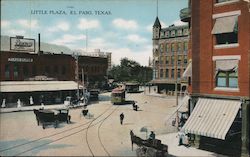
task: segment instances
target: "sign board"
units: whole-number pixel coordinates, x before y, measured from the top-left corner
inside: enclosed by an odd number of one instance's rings
[[[33,62],[33,59],[31,58],[8,58],[8,61],[11,62]]]
[[[22,51],[29,52],[35,52],[35,39],[31,39],[25,38],[18,36],[16,37],[10,37],[10,50]]]

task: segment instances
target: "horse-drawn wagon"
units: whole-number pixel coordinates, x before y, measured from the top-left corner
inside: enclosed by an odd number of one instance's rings
[[[70,123],[70,120],[71,116],[69,115],[69,111],[67,110],[59,109],[61,110],[56,110],[54,111],[58,112],[57,114],[52,110],[37,110],[35,109],[33,110],[35,115],[36,115],[37,125],[39,126],[41,123],[44,130],[47,125],[54,125],[55,129],[57,127],[60,122],[65,122]]]
[[[135,135],[134,134],[131,130],[130,133],[132,145],[132,151],[133,149],[133,144],[136,144],[139,148],[136,150],[137,154],[138,157],[142,157],[146,156],[151,157],[163,157],[167,155],[168,153],[168,146],[164,144],[162,144],[160,140],[156,139],[147,139],[145,140]]]

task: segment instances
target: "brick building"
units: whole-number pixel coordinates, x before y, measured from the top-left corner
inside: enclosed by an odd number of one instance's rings
[[[181,75],[185,70],[187,66],[188,61],[187,57],[188,43],[189,37],[188,39],[189,32],[188,25],[178,26],[173,25],[166,28],[162,28],[158,17],[157,17],[153,26],[153,78],[152,83],[158,86],[158,93],[163,91],[167,93],[175,90],[176,79],[178,86],[178,90],[185,91],[186,89],[187,83],[186,79],[181,79]]]
[[[67,95],[68,96],[77,97],[77,89],[82,89],[83,85],[82,75],[84,78],[84,86],[90,88],[101,88],[107,81],[108,58],[106,55],[98,56],[74,56],[67,54],[57,54],[41,52],[39,53],[20,51],[1,51],[0,54],[1,63],[0,72],[0,92],[1,90],[0,99],[1,105],[5,98],[5,107],[16,107],[19,98],[23,105],[30,105],[29,100],[31,96],[35,104],[40,104],[41,98],[42,96],[45,104],[50,104],[63,103]]]
[[[191,68],[187,69],[184,77],[188,77],[191,81],[189,85],[190,101],[189,108],[190,116],[182,129],[184,132],[196,135],[190,137],[195,138],[195,143],[197,147],[232,156],[249,156],[249,116],[250,94],[250,18],[249,1],[245,0],[213,0],[209,1],[203,0],[200,1],[192,0],[189,3],[191,10],[185,9],[181,10],[180,15],[182,21],[188,21],[190,25],[190,44],[188,57],[192,60],[192,64]]]

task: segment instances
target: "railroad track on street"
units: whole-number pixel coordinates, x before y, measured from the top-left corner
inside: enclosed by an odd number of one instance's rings
[[[17,150],[21,148],[24,148],[28,146],[26,145],[31,145],[31,148],[27,149],[27,148],[23,151],[12,155],[10,156],[19,156],[23,154],[34,150],[39,148],[50,144],[56,142],[74,135],[80,133],[85,130],[94,126],[100,123],[107,118],[105,116],[105,118],[100,120],[95,123],[93,123],[93,122],[102,116],[114,106],[110,106],[99,115],[91,121],[84,123],[79,125],[60,132],[55,133],[50,135],[44,136],[31,141],[16,145],[6,148],[0,150],[0,155],[4,155],[3,152],[9,151],[13,151]],[[48,138],[56,138],[50,141],[43,144],[36,145],[36,143],[40,143],[38,142],[45,139],[50,139]],[[58,137],[57,139],[56,137],[60,135],[62,135],[62,137]],[[74,131],[72,133],[72,130],[76,130]],[[88,125],[87,127],[85,126]],[[24,149],[20,149],[22,150]],[[34,146],[35,145],[37,146]]]
[[[98,127],[98,136],[97,136],[102,148],[103,148],[103,149],[108,156],[111,156],[109,152],[107,150],[102,141],[100,137],[100,129],[105,120],[111,116],[117,109],[119,106],[117,106],[111,113],[102,120],[101,121],[100,125]],[[93,155],[91,156],[95,156],[94,151],[93,153],[93,148],[91,148],[88,138],[89,129],[92,123],[92,122],[96,121],[94,119],[89,125],[87,128],[86,132],[86,136],[85,137],[88,148],[89,149],[91,154]]]

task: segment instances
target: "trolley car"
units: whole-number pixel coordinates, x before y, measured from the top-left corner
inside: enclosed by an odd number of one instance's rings
[[[116,88],[112,90],[111,99],[111,103],[116,104],[120,104],[125,103],[125,89],[120,87]]]

